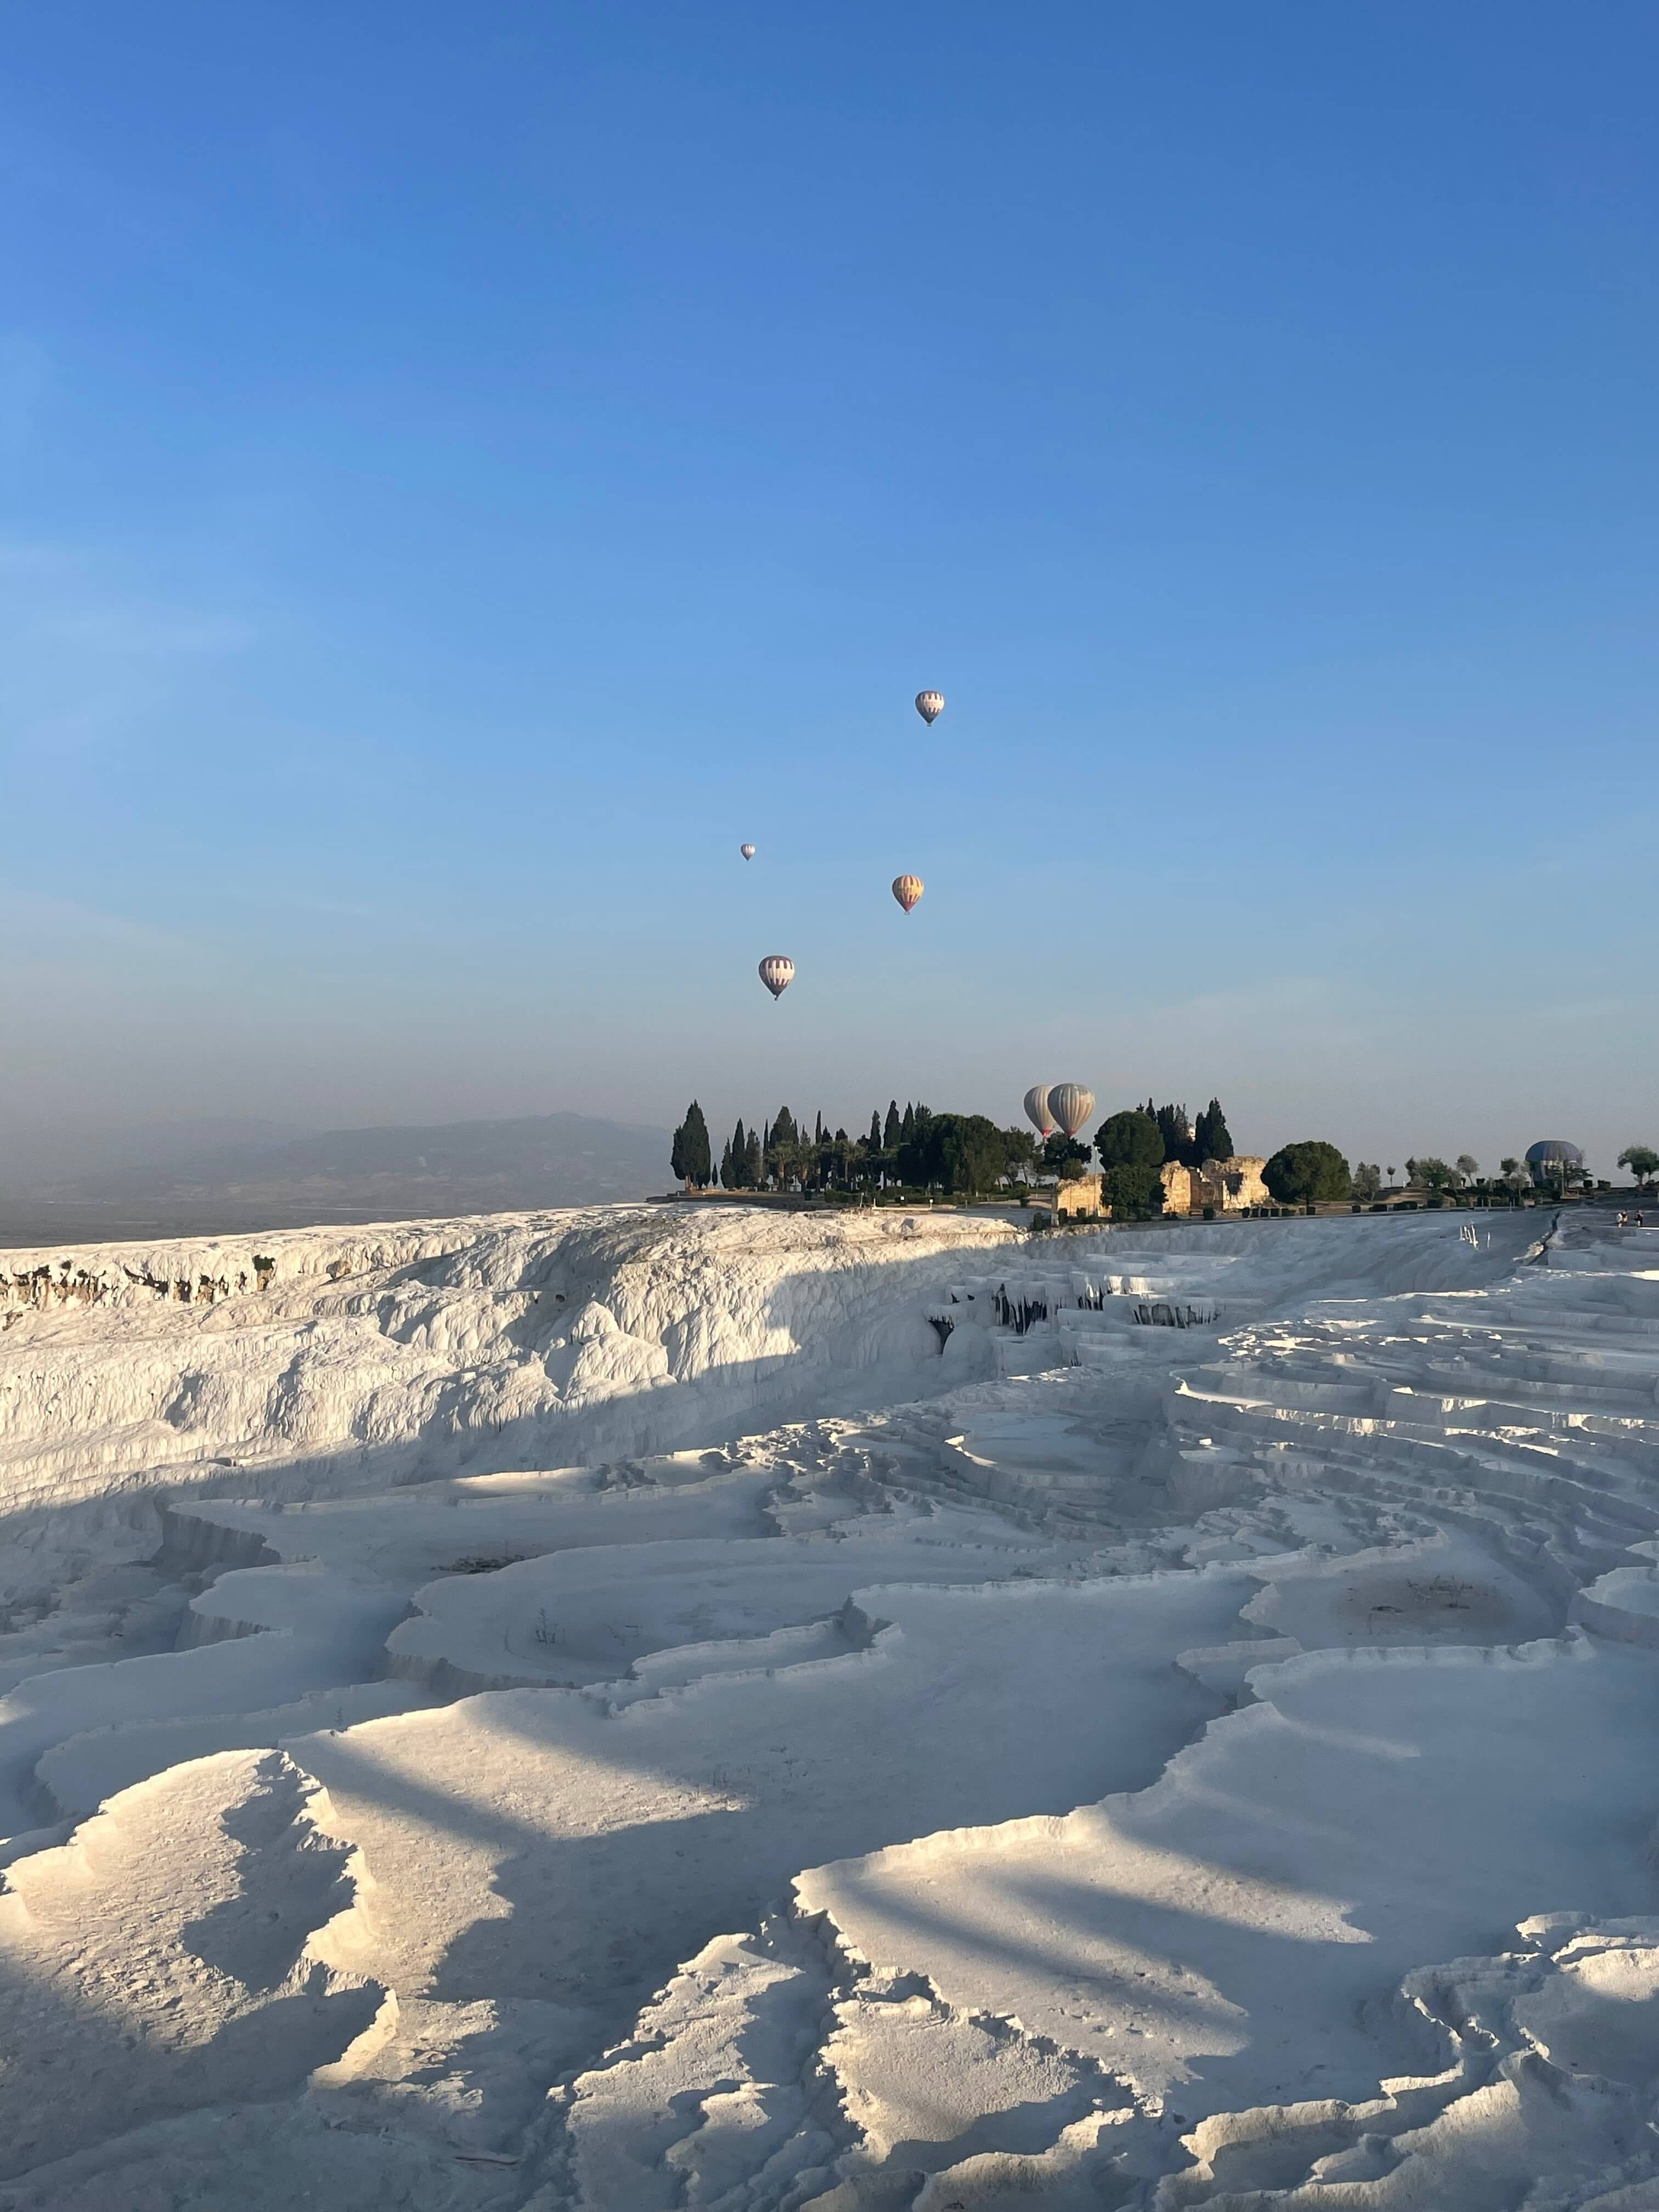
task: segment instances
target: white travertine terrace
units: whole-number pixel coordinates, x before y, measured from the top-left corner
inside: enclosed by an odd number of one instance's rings
[[[446,2212],[1001,2212],[1022,2206],[1318,2212],[1648,2212],[1659,2199],[1659,1238],[1588,1212],[1192,1224],[1033,1240],[988,1218],[623,1207],[4,1258],[0,1400],[0,2212],[294,2206]]]

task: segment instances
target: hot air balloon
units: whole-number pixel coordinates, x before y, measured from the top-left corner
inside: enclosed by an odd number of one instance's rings
[[[755,855],[757,848],[753,843],[744,842],[739,848],[741,855],[746,862],[751,860]]]
[[[921,878],[913,874],[902,874],[894,879],[891,886],[892,895],[908,915],[923,896],[925,887]]]
[[[786,956],[772,955],[763,958],[758,965],[758,974],[763,982],[776,1000],[793,979],[795,969],[793,961]]]
[[[1051,1087],[1048,1096],[1048,1109],[1068,1138],[1073,1138],[1093,1114],[1096,1102],[1092,1092],[1078,1085],[1067,1083]]]
[[[1024,1112],[1045,1141],[1055,1127],[1054,1118],[1049,1105],[1049,1086],[1039,1085],[1032,1087],[1025,1095],[1024,1102]]]
[[[943,693],[934,690],[923,690],[917,695],[915,702],[917,711],[930,726],[944,709],[945,702]]]

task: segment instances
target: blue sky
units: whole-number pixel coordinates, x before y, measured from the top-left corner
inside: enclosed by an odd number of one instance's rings
[[[1650,124],[1659,21],[1649,6],[1425,5],[702,7],[60,5],[12,13],[0,42],[0,789],[3,793],[1,1128],[248,1114],[310,1127],[571,1109],[667,1121],[697,1092],[717,1124],[787,1102],[853,1124],[893,1092],[1012,1117],[1032,1079],[1087,1080],[1103,1102],[1222,1095],[1241,1145],[1319,1134],[1382,1161],[1574,1135],[1597,1159],[1658,1132],[1653,1026],[1659,156]],[[775,950],[800,971],[775,1008],[754,970]],[[905,868],[929,887],[908,922],[885,888]],[[936,684],[951,703],[930,734],[909,700]]]

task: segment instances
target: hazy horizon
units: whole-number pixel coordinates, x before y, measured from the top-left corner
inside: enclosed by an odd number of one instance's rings
[[[0,895],[0,1158],[245,1120],[301,1133],[570,1112],[667,1129],[697,1096],[717,1136],[783,1103],[857,1131],[891,1095],[1013,1120],[1033,1080],[1085,1081],[1102,1104],[1221,1097],[1242,1149],[1328,1136],[1352,1159],[1517,1152],[1540,1135],[1571,1137],[1605,1175],[1625,1145],[1659,1139],[1646,975],[1652,963],[1656,232],[1659,162],[1648,112],[1659,21],[1617,0],[1584,32],[1543,9],[1125,16],[1063,3],[1032,27],[984,6],[548,15],[513,0],[480,25],[370,2],[315,38],[299,22],[164,0],[140,20],[66,9],[9,26],[1,108],[13,254],[0,330],[0,750],[9,862]],[[775,1006],[755,971],[775,951],[799,973]],[[913,868],[927,890],[907,920],[887,885]],[[948,706],[929,732],[910,701],[936,685]]]

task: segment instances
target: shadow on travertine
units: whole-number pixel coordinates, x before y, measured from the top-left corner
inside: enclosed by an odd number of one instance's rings
[[[309,1940],[349,1893],[347,1850],[316,1829],[308,1803],[315,1787],[280,1753],[265,1752],[203,1763],[143,1785],[82,1829],[72,1844],[15,1865],[0,1909],[8,2063],[0,2075],[0,2179],[8,2179],[161,2117],[237,2101],[269,2101],[299,2091],[315,2068],[336,2059],[375,2017],[383,1993],[370,1983],[336,1974],[307,1954]]]

